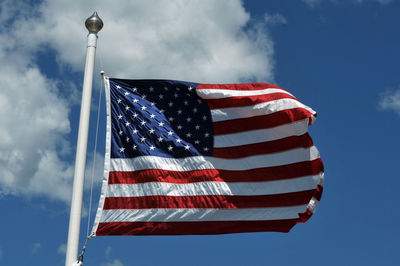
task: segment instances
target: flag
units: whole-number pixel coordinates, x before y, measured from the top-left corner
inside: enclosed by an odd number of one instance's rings
[[[308,132],[308,127],[316,119],[316,112],[301,103],[290,93],[274,85],[265,83],[231,84],[205,84],[168,80],[137,80],[115,79],[105,77],[107,112],[107,124],[105,169],[99,205],[93,229],[94,235],[169,235],[192,234],[217,234],[264,231],[288,232],[295,224],[306,221],[314,212],[321,198],[323,182],[323,164]]]

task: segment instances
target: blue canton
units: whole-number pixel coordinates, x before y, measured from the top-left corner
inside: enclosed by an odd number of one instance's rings
[[[180,158],[191,156],[211,155],[213,146],[213,130],[210,111],[206,102],[197,96],[196,91],[197,83],[167,80],[133,80],[109,79],[110,85],[112,140],[111,147],[111,158],[130,158],[147,155]]]

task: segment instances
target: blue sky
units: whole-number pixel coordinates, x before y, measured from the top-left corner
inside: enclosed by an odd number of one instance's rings
[[[0,3],[0,101],[0,207],[2,211],[0,231],[0,265],[64,265],[79,109],[86,44],[84,20],[96,9],[106,25],[99,34],[96,63],[88,163],[88,174],[96,157],[93,215],[96,209],[99,195],[104,145],[104,118],[100,124],[100,134],[97,154],[93,156],[95,126],[100,83],[99,71],[103,68],[108,76],[128,78],[164,78],[205,82],[223,83],[264,81],[274,83],[288,90],[304,103],[318,112],[318,119],[310,129],[314,141],[320,152],[325,165],[325,184],[323,197],[317,212],[307,223],[298,225],[289,233],[261,233],[209,236],[97,237],[90,240],[85,257],[85,265],[115,266],[128,265],[397,265],[399,232],[398,189],[400,184],[398,170],[400,143],[400,82],[399,74],[400,37],[398,33],[400,2],[396,0],[329,0],[235,1],[116,1],[111,5],[104,1],[17,1],[5,0]],[[86,234],[90,180],[88,175],[85,192],[85,205],[81,229],[82,243]],[[104,116],[104,103],[99,109]]]

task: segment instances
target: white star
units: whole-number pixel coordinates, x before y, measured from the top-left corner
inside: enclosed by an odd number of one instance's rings
[[[118,115],[118,119],[120,120],[124,117],[121,115],[122,114]]]
[[[128,136],[126,139],[126,142],[129,142],[130,140],[130,138]]]
[[[196,113],[198,109],[196,107],[195,109],[194,107],[193,112]]]
[[[188,121],[186,122],[190,122],[191,120],[191,118],[189,116],[186,120]]]
[[[155,130],[154,129],[150,129],[149,132],[150,134],[154,134]]]
[[[201,103],[203,102],[199,99],[197,100],[200,105]]]
[[[122,88],[118,85],[115,87],[118,89]]]
[[[177,127],[179,130],[183,128],[181,125],[178,125]]]
[[[182,140],[178,138],[179,139],[176,139],[177,144],[178,143],[181,143]]]
[[[159,122],[158,124],[160,127],[164,126],[164,123],[163,122]]]
[[[135,87],[131,89],[134,91],[132,92],[137,92],[138,89]]]
[[[159,142],[162,142],[163,140],[162,136],[161,138],[160,136],[158,139]]]
[[[153,102],[151,102],[151,105],[154,106],[156,104]]]
[[[150,87],[149,90],[151,92],[155,89],[152,87]]]
[[[193,88],[190,86],[188,88],[189,91],[192,91]]]
[[[209,137],[209,133],[207,131],[204,135],[204,137]]]
[[[198,126],[197,124],[195,127],[196,130],[199,130],[200,128],[199,124]]]
[[[187,133],[186,136],[186,137],[190,138],[192,135],[191,133]]]
[[[203,116],[203,118],[202,116],[203,120],[207,120],[207,116]]]
[[[184,105],[188,105],[188,101],[184,101]]]
[[[135,98],[133,101],[135,103],[139,102],[139,100]]]
[[[169,107],[172,107],[174,105],[172,104],[174,103],[170,102],[168,103]]]
[[[202,149],[205,151],[208,151],[210,149],[206,147]]]
[[[189,150],[190,146],[188,145],[187,144],[184,148],[186,149],[184,150]]]
[[[119,98],[117,101],[118,104],[122,102],[121,98],[120,100]]]
[[[172,151],[173,147],[171,146],[169,146],[168,149],[168,151]]]
[[[133,115],[134,118],[137,118],[138,116],[139,115],[135,112]]]
[[[146,99],[147,96],[144,94],[142,96],[143,99]]]
[[[177,113],[180,114],[182,113],[182,110],[178,110]]]
[[[160,113],[164,113],[166,111],[162,109],[161,108]]]
[[[142,121],[141,124],[143,126],[147,123],[144,121]]]
[[[131,93],[128,92],[123,93],[125,94],[125,96],[129,95]]]
[[[178,87],[175,88],[177,89],[175,90],[180,91],[180,88]]]
[[[149,150],[154,150],[155,149],[155,145],[154,147],[153,145],[149,147],[151,149]]]
[[[164,87],[164,90],[167,91],[168,91],[168,87]]]
[[[121,129],[119,132],[119,135],[122,135],[123,133],[123,131]]]
[[[171,117],[170,116],[169,121],[173,121],[174,119],[175,118]]]
[[[134,151],[135,150],[137,149],[137,145],[134,144],[132,147]]]
[[[171,132],[170,130],[168,133],[168,136],[172,136],[173,134],[172,130]]]
[[[146,106],[142,106],[141,109],[142,110],[146,110],[148,108]]]
[[[163,99],[164,97],[164,95],[160,94],[159,97],[159,99]]]
[[[178,94],[176,92],[174,95],[175,98],[178,98]]]
[[[145,142],[146,138],[144,137],[140,138],[141,143],[142,142]]]
[[[126,106],[125,109],[127,111],[131,108],[128,106]]]
[[[138,130],[136,129],[135,128],[132,132],[134,133],[132,134],[137,134]]]
[[[155,116],[156,115],[152,114],[151,113],[150,118],[155,118]]]
[[[200,141],[199,140],[195,140],[195,144],[200,144]]]
[[[123,147],[121,147],[119,151],[122,153],[124,152],[125,148]]]
[[[125,125],[126,126],[128,127],[130,124],[130,122],[126,122]]]

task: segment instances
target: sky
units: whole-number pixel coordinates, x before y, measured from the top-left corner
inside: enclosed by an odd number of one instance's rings
[[[296,225],[290,233],[259,233],[206,236],[95,237],[89,241],[85,256],[85,265],[113,266],[144,265],[399,265],[398,240],[400,236],[398,204],[400,132],[400,78],[399,71],[400,45],[399,24],[400,0],[317,0],[245,1],[193,0],[107,1],[28,0],[24,1],[2,0],[0,4],[0,205],[3,214],[0,219],[0,265],[64,265],[74,164],[87,36],[84,20],[96,10],[105,23],[99,34],[94,81],[90,132],[81,234],[81,247],[87,233],[88,217],[91,228],[100,190],[105,137],[104,94],[100,100],[101,81],[99,73],[102,69],[110,77],[147,79],[162,78],[208,83],[261,82],[273,83],[286,89],[304,103],[318,112],[318,119],[309,130],[325,164],[324,194],[318,209],[308,223]],[[96,153],[94,152],[97,114],[100,110],[99,137]],[[93,175],[93,207],[89,208],[91,179]]]

